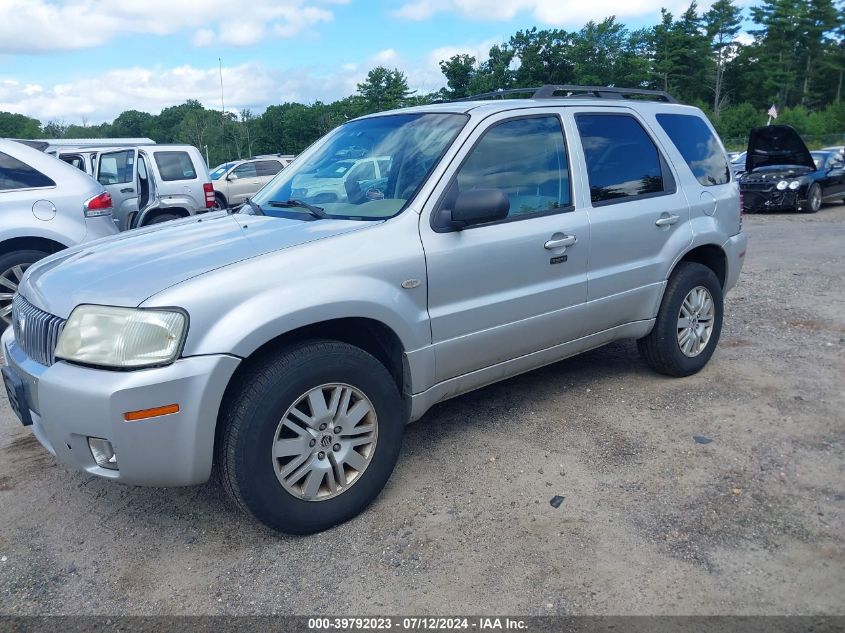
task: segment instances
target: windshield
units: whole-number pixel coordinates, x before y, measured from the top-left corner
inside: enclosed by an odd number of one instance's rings
[[[210,176],[212,180],[216,180],[220,178],[224,174],[225,174],[234,163],[225,163],[218,166],[212,171],[210,172]]]
[[[821,153],[811,152],[811,155],[816,166],[816,169],[822,169],[823,166],[828,155],[825,153]]]
[[[385,219],[398,214],[414,196],[445,150],[465,124],[468,116],[459,114],[395,114],[368,118],[344,124],[325,137],[260,190],[252,199],[266,215],[311,220],[318,217],[304,206],[285,204],[291,200],[322,208],[326,217],[367,220]]]

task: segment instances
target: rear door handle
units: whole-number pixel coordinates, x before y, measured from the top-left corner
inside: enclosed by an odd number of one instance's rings
[[[132,188],[124,188],[120,189],[121,194],[122,193],[130,193],[134,192],[134,189]]]
[[[680,219],[680,215],[667,214],[662,216],[655,221],[655,225],[660,227],[673,225]]]
[[[563,237],[551,239],[544,244],[544,248],[548,250],[554,250],[559,248],[572,246],[577,243],[577,237],[573,235],[563,235]]]

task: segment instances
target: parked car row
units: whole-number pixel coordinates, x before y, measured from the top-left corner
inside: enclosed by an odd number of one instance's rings
[[[715,131],[699,109],[678,104],[665,92],[547,85],[526,99],[476,99],[370,115],[343,124],[322,138],[236,209],[142,228],[53,255],[27,269],[13,298],[12,325],[3,335],[4,379],[11,407],[42,445],[63,463],[94,475],[136,485],[172,486],[204,483],[216,463],[225,488],[238,505],[272,528],[297,533],[317,532],[357,515],[381,492],[398,458],[405,425],[442,400],[622,338],[636,339],[646,364],[668,376],[688,376],[704,368],[717,346],[722,325],[724,295],[736,284],[748,244],[742,229],[739,188]],[[162,173],[154,155],[142,147],[121,157],[99,156],[95,196],[108,196],[103,187],[131,187],[143,157],[147,175]],[[188,163],[174,160],[166,172],[189,178]],[[241,165],[222,166],[218,180]]]

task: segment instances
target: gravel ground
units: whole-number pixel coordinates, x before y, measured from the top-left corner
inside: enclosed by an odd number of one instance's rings
[[[441,404],[408,430],[399,464],[385,492],[365,514],[342,526],[311,538],[273,535],[231,508],[217,485],[180,489],[143,489],[113,484],[63,468],[17,423],[5,402],[0,403],[0,612],[8,614],[448,614],[452,613],[563,614],[845,614],[845,393],[845,206],[828,206],[816,215],[746,215],[750,246],[740,283],[727,299],[724,335],[712,362],[698,376],[667,380],[645,369],[632,342],[621,342]],[[556,494],[565,497],[558,509],[549,503]]]

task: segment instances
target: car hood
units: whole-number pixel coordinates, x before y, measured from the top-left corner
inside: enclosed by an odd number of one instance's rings
[[[773,125],[751,129],[746,158],[746,173],[762,167],[785,165],[802,166],[815,170],[815,163],[806,145],[793,127],[786,125]]]
[[[223,212],[167,223],[125,233],[60,252],[35,264],[28,269],[18,291],[37,307],[66,319],[77,304],[90,303],[120,306],[136,306],[158,292],[188,279],[243,260],[308,242],[364,228],[375,223],[345,220],[325,220],[313,221],[235,214],[230,215]]]

